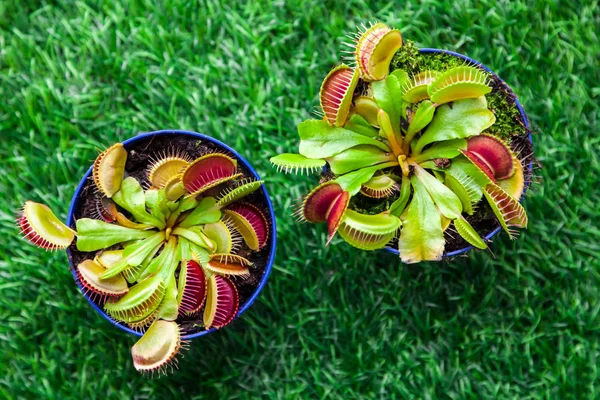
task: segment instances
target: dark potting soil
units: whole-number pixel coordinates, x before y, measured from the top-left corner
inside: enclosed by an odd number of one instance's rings
[[[212,152],[222,152],[236,159],[235,156],[212,142],[200,140],[195,137],[179,133],[156,135],[125,146],[129,154],[125,168],[126,176],[133,176],[141,183],[144,188],[148,188],[150,184],[147,179],[147,168],[151,162],[165,154],[184,154],[193,159]],[[250,260],[253,264],[249,267],[250,277],[231,277],[238,290],[239,298],[239,307],[242,308],[258,287],[267,265],[271,248],[270,239],[268,244],[258,252],[251,251],[242,241],[240,249],[236,253]],[[97,218],[96,204],[100,197],[91,176],[82,189],[81,194],[77,201],[74,212],[74,220],[82,218]],[[259,208],[267,218],[269,225],[269,233],[273,233],[272,216],[269,212],[266,199],[262,190],[258,190],[241,200]],[[238,172],[242,173],[241,177],[205,192],[203,196],[216,196],[226,189],[235,186],[243,179],[254,178],[238,158]],[[177,321],[185,334],[191,334],[204,330],[202,323],[202,313],[192,317],[179,317]],[[70,247],[69,259],[72,267],[87,259],[93,259],[97,252],[82,252],[77,250],[75,241]],[[102,309],[102,303],[95,303]],[[74,222],[70,228],[76,229]],[[126,215],[126,210],[120,210]]]
[[[508,143],[523,165],[526,185],[532,182],[533,166],[536,162],[533,155],[533,147],[529,137],[531,133],[524,120],[516,104],[516,96],[509,86],[505,83],[495,74],[489,74],[492,90],[486,97],[490,110],[496,115],[496,122],[486,132],[502,138]],[[408,72],[410,76],[426,70],[443,70],[467,63],[463,59],[447,53],[420,53],[412,42],[406,42],[394,57],[391,64],[392,71],[399,68]],[[487,201],[482,200],[478,205],[473,215],[464,217],[483,238],[500,227],[500,225]],[[397,197],[398,193],[391,197],[384,199],[373,199],[359,193],[351,199],[350,207],[368,214],[376,214],[388,209],[391,204]],[[445,252],[449,253],[470,246],[458,233],[451,233],[448,229],[445,233],[446,241]],[[398,249],[398,240],[394,239],[386,247]],[[397,176],[402,171],[396,171]]]

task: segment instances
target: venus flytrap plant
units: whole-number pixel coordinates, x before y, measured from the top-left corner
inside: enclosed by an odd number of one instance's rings
[[[116,144],[100,154],[93,167],[93,180],[99,196],[95,200],[95,218],[78,218],[74,231],[64,224],[44,205],[27,201],[18,219],[18,223],[26,239],[37,246],[48,250],[65,249],[74,241],[77,251],[93,253],[76,266],[76,275],[85,293],[101,305],[112,319],[145,333],[131,349],[135,369],[142,372],[163,371],[177,361],[175,357],[182,345],[181,319],[200,318],[204,329],[225,327],[235,316],[239,307],[239,296],[235,281],[249,277],[252,255],[266,246],[270,234],[268,221],[260,207],[242,200],[261,187],[262,181],[243,179],[234,158],[219,152],[208,153],[194,159],[182,153],[166,153],[154,160],[147,169],[148,187],[144,190],[145,183],[127,174],[125,167],[128,155],[122,144]]]
[[[358,34],[351,53],[356,62],[354,68],[343,64],[334,68],[326,77],[319,91],[323,120],[307,120],[299,124],[299,154],[281,154],[270,159],[273,164],[285,172],[326,171],[325,180],[305,197],[297,213],[301,220],[316,223],[325,222],[328,227],[328,244],[337,233],[350,244],[363,250],[374,250],[397,242],[401,260],[407,263],[442,259],[447,239],[453,231],[474,247],[484,249],[488,246],[470,222],[484,198],[504,230],[514,237],[514,228],[524,228],[527,224],[526,214],[519,202],[525,183],[522,161],[503,140],[485,132],[496,122],[495,114],[488,107],[486,97],[492,90],[489,73],[473,65],[462,65],[442,70],[423,70],[411,76],[401,69],[390,70],[390,61],[403,44],[400,32],[378,23]],[[359,204],[381,204],[376,213]]]

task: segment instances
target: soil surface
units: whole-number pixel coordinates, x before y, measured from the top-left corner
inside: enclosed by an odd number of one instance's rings
[[[237,157],[211,142],[202,140],[183,134],[175,133],[150,137],[125,146],[128,153],[128,159],[125,167],[126,175],[135,177],[147,189],[150,185],[147,179],[147,168],[152,161],[166,154],[182,154],[194,159],[206,154],[214,152],[225,153],[238,160],[238,169],[243,175],[234,181],[226,183],[206,192],[204,196],[216,196],[224,190],[240,183],[244,179],[253,178],[253,176]],[[240,250],[236,253],[252,261],[250,268],[250,276],[245,278],[235,276],[231,278],[238,290],[239,296],[239,307],[242,308],[255,291],[265,271],[271,249],[271,240],[260,252],[253,252],[242,242]],[[96,188],[91,176],[83,188],[75,207],[74,220],[82,218],[98,218],[97,202],[101,197]],[[259,190],[241,200],[259,208],[267,218],[269,225],[269,233],[273,232],[272,220],[263,191]],[[179,317],[177,321],[185,334],[189,335],[203,330],[202,313],[193,317]],[[96,252],[78,252],[75,241],[70,247],[69,260],[72,268],[86,259],[93,259]],[[95,301],[98,306],[102,309],[102,303]],[[126,210],[120,210],[126,215]],[[70,227],[75,229],[75,223]],[[114,248],[120,248],[117,244]]]

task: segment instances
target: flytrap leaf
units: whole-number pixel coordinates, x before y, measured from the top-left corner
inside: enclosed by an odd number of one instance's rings
[[[467,190],[473,204],[475,204],[479,202],[483,196],[482,190],[486,185],[492,181],[481,169],[466,157],[460,156],[453,160],[449,168],[444,171],[449,174],[450,174],[460,182]]]
[[[389,117],[392,130],[396,133],[399,133],[400,124],[400,120],[402,113],[402,102],[398,100],[401,96],[401,86],[408,77],[407,74],[400,70],[395,70],[396,74],[389,75],[385,80],[371,83],[371,87],[374,99],[379,107],[378,114],[380,114],[382,109]],[[381,123],[379,120],[379,116],[377,116],[377,123],[376,125],[381,127]],[[405,75],[400,76],[401,72]]]
[[[252,250],[257,251],[266,245],[269,237],[269,224],[263,212],[253,205],[246,203],[241,204],[235,204],[224,210],[224,214],[228,217],[235,229],[240,233],[246,244]]]
[[[323,82],[320,91],[320,104],[325,117],[330,124],[339,127],[345,124],[352,102],[352,97],[357,84],[359,80],[359,71],[351,68],[346,65],[341,64],[330,71]]]
[[[357,114],[363,118],[366,123],[370,126],[378,127],[377,115],[379,111],[380,107],[374,99],[366,96],[360,96],[354,99],[354,105],[352,110]],[[353,125],[360,124],[358,125],[363,125],[362,121],[352,121],[352,116],[346,128],[359,132],[355,129],[353,129]],[[369,128],[367,136],[377,136],[377,131]]]
[[[460,155],[462,150],[466,150],[467,146],[467,139],[454,139],[452,140],[443,141],[435,143],[430,146],[419,155],[412,157],[412,160],[417,163],[421,163],[428,160],[434,160],[440,158],[452,159]]]
[[[424,169],[417,165],[414,165],[414,176],[420,181],[422,185],[429,194],[442,215],[451,220],[459,217],[462,212],[462,202],[456,194],[436,178]]]
[[[118,297],[127,293],[129,289],[126,281],[121,274],[109,279],[101,279],[101,276],[104,272],[106,268],[93,260],[88,259],[80,263],[76,268],[77,276],[85,291],[93,293],[102,297]]]
[[[177,226],[181,228],[187,228],[192,226],[217,222],[221,219],[222,213],[219,207],[218,207],[216,199],[212,197],[204,197],[198,204],[191,213],[186,216]]]
[[[260,180],[247,180],[239,186],[234,188],[228,189],[220,194],[217,204],[218,207],[224,207],[237,201],[251,194],[260,188],[264,181]]]
[[[130,288],[127,294],[117,300],[110,300],[104,304],[104,309],[109,315],[116,320],[128,323],[137,322],[147,317],[155,311],[161,303],[166,291],[166,286],[160,278],[155,276],[151,276],[138,283]]]
[[[222,221],[216,223],[206,224],[204,227],[204,232],[208,238],[214,242],[216,246],[216,253],[232,253],[237,246],[238,246],[242,239],[238,232],[231,226]]]
[[[454,220],[454,226],[459,235],[464,239],[470,244],[475,247],[481,249],[486,249],[487,245],[471,225],[461,216],[457,219]]]
[[[247,267],[251,263],[246,259],[238,255],[221,253],[215,253],[210,256],[210,261],[206,264],[206,268],[213,273],[228,276],[237,276],[248,277],[250,273]]]
[[[145,372],[164,371],[174,360],[181,347],[181,335],[179,327],[175,322],[171,321],[157,320],[148,329],[143,336],[131,349],[131,353],[136,371]]]
[[[430,100],[426,100],[420,103],[414,115],[412,120],[409,125],[406,134],[406,141],[410,142],[416,133],[417,133],[427,126],[433,119],[436,107]],[[405,149],[409,149],[406,146]]]
[[[184,171],[181,180],[186,191],[194,196],[220,184],[240,176],[241,175],[236,173],[237,169],[237,162],[232,158],[224,154],[217,153],[213,153],[201,157],[192,162]]]
[[[149,213],[146,209],[146,198],[143,190],[138,180],[133,177],[127,177],[122,183],[120,190],[114,194],[113,199],[118,205],[132,214],[136,221],[163,229],[165,224],[164,217],[160,219]]]
[[[446,71],[436,77],[436,79],[428,85],[428,93],[432,102],[442,104],[454,101],[471,98],[476,98],[491,92],[491,88],[488,84],[488,77],[486,73],[478,68],[470,66],[459,66]]]
[[[502,227],[509,235],[513,240],[517,234],[509,228],[510,227],[527,228],[528,219],[525,211],[519,201],[512,197],[497,185],[490,182],[485,188],[483,193]]]
[[[514,173],[510,178],[497,181],[498,186],[500,187],[512,197],[519,201],[523,194],[525,185],[525,181],[523,169],[521,162],[519,161],[517,157],[513,157],[513,161]]]
[[[124,177],[125,165],[127,158],[127,153],[122,144],[117,143],[102,152],[96,159],[93,165],[92,174],[96,186],[106,197],[110,198],[119,190]]]
[[[97,217],[105,222],[111,223],[117,220],[117,216],[118,212],[116,206],[112,200],[108,198],[103,196],[102,198],[96,200],[95,204],[96,206],[96,211]]]
[[[182,182],[180,174],[179,176],[174,176],[166,182],[164,187],[165,193],[166,198],[171,201],[175,201],[185,194],[185,189]]]
[[[335,200],[343,191],[340,185],[332,181],[327,181],[316,187],[307,195],[303,201],[300,215],[303,220],[313,223],[325,222],[327,219],[328,212]]]
[[[229,278],[219,275],[213,274],[208,279],[208,291],[204,316],[204,324],[206,329],[215,328],[221,328],[230,323],[237,313],[239,305],[239,297],[237,289]]]
[[[344,240],[353,246],[363,250],[373,250],[383,248],[396,234],[402,224],[399,218],[395,216],[387,214],[365,215],[350,209],[346,211],[338,231]]]
[[[129,245],[125,247],[122,253],[122,259],[112,265],[103,273],[102,278],[107,279],[115,276],[127,269],[138,266],[142,263],[155,248],[163,243],[165,239],[165,232],[163,231],[158,232],[152,231],[153,235],[137,242]]]
[[[392,162],[396,160],[396,158],[392,153],[383,151],[377,147],[368,145],[360,145],[346,150],[332,157],[326,159],[331,169],[336,175],[340,175],[359,169],[387,162]]]
[[[292,173],[299,174],[297,173],[303,174],[306,170],[306,173],[320,171],[326,164],[325,160],[308,158],[300,154],[284,153],[271,158],[270,162],[277,167],[278,172]]]
[[[412,77],[412,79],[407,80],[403,86],[402,91],[402,99],[410,103],[417,103],[429,98],[428,89],[429,84],[434,81],[439,72],[426,70],[428,71],[423,71]]]
[[[361,189],[361,193],[368,197],[375,198],[383,198],[391,196],[395,192],[399,189],[399,187],[395,180],[389,176],[384,174],[384,175],[375,176],[368,181],[363,184]]]
[[[129,228],[145,230],[154,228],[154,225],[143,223],[144,224],[133,222],[118,210],[114,201],[106,197],[103,197],[95,201],[97,218],[105,222],[111,223],[116,221],[120,225]]]
[[[495,115],[488,109],[486,100],[484,96],[473,99],[466,99],[453,102],[451,106],[446,104],[437,108],[435,115],[433,119],[415,145],[414,152],[420,154],[425,146],[432,143],[446,140],[466,138],[480,134],[484,130],[490,127],[495,121]]]
[[[401,259],[404,263],[416,263],[422,261],[439,261],[442,257],[445,244],[444,236],[442,227],[441,214],[438,212],[432,199],[424,185],[413,175],[411,182],[414,190],[413,197],[403,221],[402,219],[403,224],[399,240],[399,251]]]
[[[202,268],[196,261],[191,260],[183,262],[180,271],[178,284],[179,290],[178,297],[179,311],[180,315],[189,315],[194,314],[201,310],[205,303],[207,290],[206,277]]]
[[[179,307],[178,299],[178,291],[175,276],[172,274],[168,276],[166,291],[162,301],[155,313],[159,319],[170,321],[175,321],[179,315],[178,311]]]
[[[472,216],[474,210],[472,201],[471,196],[467,188],[458,180],[451,174],[445,174],[445,178],[444,183],[460,200],[462,204],[463,211]]]
[[[355,53],[356,63],[360,71],[362,79],[366,81],[376,81],[384,79],[388,74],[391,60],[395,53],[402,45],[402,36],[398,30],[393,30],[381,23],[377,23],[372,26],[361,34],[357,41]]]
[[[188,228],[184,228],[179,226],[172,231],[172,235],[176,235],[182,237],[195,244],[211,252],[214,252],[216,245],[205,235],[200,226],[193,226]]]
[[[343,191],[333,202],[327,213],[328,239],[326,245],[330,243],[337,231],[344,215],[347,210],[349,204],[350,196],[349,192]]]
[[[403,176],[402,178],[399,197],[394,201],[390,207],[389,212],[391,215],[400,216],[404,211],[409,200],[411,192],[411,187],[410,178],[407,176]]]
[[[335,182],[345,191],[349,192],[350,196],[353,196],[359,192],[363,184],[372,178],[377,171],[398,165],[397,161],[392,161],[379,164],[348,173],[335,179]]]
[[[484,134],[472,137],[468,141],[467,149],[468,159],[477,159],[476,164],[485,163],[485,170],[491,171],[494,178],[497,180],[509,178],[514,172],[514,156],[508,145],[498,138],[490,135]]]
[[[132,240],[143,239],[153,235],[155,231],[148,231],[129,228],[113,224],[109,224],[102,221],[87,218],[83,218],[76,221],[77,239],[76,245],[78,250],[87,252],[100,250],[116,244],[126,242]]]
[[[123,250],[105,250],[95,254],[94,261],[101,265],[106,269],[115,264],[123,259]]]
[[[166,155],[155,160],[149,165],[147,172],[148,181],[156,188],[164,188],[167,183],[175,177],[180,175],[187,166],[189,165],[190,161],[187,156],[179,154],[169,154],[171,155]]]
[[[71,244],[75,236],[75,232],[60,221],[46,205],[30,201],[26,201],[21,212],[17,218],[17,222],[24,238],[36,246],[48,250],[64,249]]]
[[[349,130],[344,128],[331,126],[328,122],[316,120],[308,120],[299,124],[298,128],[298,132],[301,139],[298,152],[308,158],[317,159],[322,159],[334,156],[339,153],[352,147],[360,145],[373,145],[387,152],[391,151],[383,142]]]
[[[145,204],[150,214],[157,219],[164,223],[166,222],[166,216],[170,214],[171,210],[168,206],[175,207],[179,204],[174,204],[166,199],[165,191],[162,189],[151,188],[144,191],[145,200]]]

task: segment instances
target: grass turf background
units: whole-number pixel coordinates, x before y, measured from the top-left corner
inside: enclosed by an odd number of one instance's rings
[[[600,172],[598,122],[600,75],[598,67],[600,11],[594,2],[546,1],[444,1],[366,3],[362,1],[228,2],[169,0],[62,2],[9,0],[0,4],[0,374],[0,397],[55,398],[171,398],[326,398],[593,398],[600,388],[597,365],[600,352],[599,193]],[[529,229],[514,243],[501,234],[491,246],[495,256],[482,252],[447,262],[403,266],[392,254],[360,252],[337,239],[325,249],[325,227],[295,224],[288,209],[317,179],[277,175],[267,159],[274,154],[297,149],[296,125],[311,114],[322,78],[339,59],[345,32],[354,31],[357,24],[377,19],[397,27],[419,46],[455,50],[487,64],[515,89],[538,133],[533,139],[543,181],[532,190],[524,203],[530,218]],[[75,288],[64,253],[45,253],[20,241],[12,219],[26,198],[46,203],[64,219],[75,186],[100,149],[141,131],[176,128],[208,133],[236,148],[264,175],[277,211],[279,233],[278,256],[270,281],[253,308],[224,331],[194,341],[174,376],[149,381],[134,371],[128,351],[135,340],[97,316]]]

